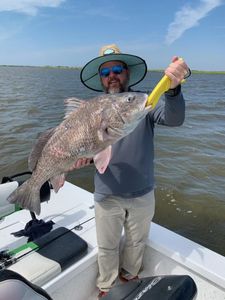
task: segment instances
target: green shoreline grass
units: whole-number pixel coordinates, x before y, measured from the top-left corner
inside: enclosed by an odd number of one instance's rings
[[[199,70],[191,70],[192,74],[221,74],[225,75],[225,71],[215,71]],[[149,70],[147,71],[154,72],[164,72],[164,70]]]
[[[41,68],[58,69],[69,69],[80,70],[83,68],[81,67],[63,66],[51,66],[47,65],[45,66],[41,66],[17,65],[0,65],[0,67],[26,67]],[[225,71],[216,71],[198,70],[191,70],[193,74],[221,74],[225,75]],[[157,69],[148,69],[148,72],[162,72],[165,70]]]

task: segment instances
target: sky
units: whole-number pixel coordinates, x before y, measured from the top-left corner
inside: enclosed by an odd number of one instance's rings
[[[93,58],[97,57],[101,46],[114,43],[120,48],[121,52],[140,56],[147,61],[148,69],[165,69],[175,54],[184,59],[192,70],[225,71],[225,0],[122,0],[107,1],[101,0],[0,0],[0,65],[62,66],[81,67]]]

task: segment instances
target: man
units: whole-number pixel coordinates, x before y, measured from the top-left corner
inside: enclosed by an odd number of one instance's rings
[[[171,80],[170,90],[165,93],[165,102],[157,105],[138,126],[132,133],[112,146],[112,158],[104,174],[96,172],[95,179],[95,194],[94,192],[97,237],[98,247],[98,260],[99,272],[97,280],[97,285],[99,289],[99,298],[105,295],[113,285],[118,277],[123,281],[135,280],[141,270],[145,245],[155,208],[153,161],[154,157],[153,144],[154,127],[155,123],[168,126],[181,126],[185,116],[185,106],[180,84],[189,71],[188,67],[184,61],[175,56],[165,73]],[[138,56],[121,53],[117,45],[107,45],[100,50],[100,56],[92,60],[85,65],[80,74],[82,83],[87,87],[96,91],[103,91],[110,94],[131,91],[131,87],[138,83],[146,76],[147,66],[144,60]],[[90,160],[85,158],[76,162],[76,168],[89,164]],[[125,240],[121,255],[120,254],[120,242],[123,229]]]

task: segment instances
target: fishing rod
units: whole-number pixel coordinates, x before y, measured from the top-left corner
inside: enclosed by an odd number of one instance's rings
[[[12,250],[4,250],[0,251],[0,270],[6,269],[7,268],[15,263],[19,261],[26,256],[32,253],[42,249],[47,245],[48,245],[59,239],[67,234],[71,232],[74,234],[75,233],[71,230],[75,230],[79,231],[83,229],[82,225],[94,219],[96,217],[91,217],[83,222],[71,228],[66,228],[67,231],[57,236],[49,241],[45,243],[41,246],[39,246],[32,241]],[[18,256],[17,256],[19,252],[24,252]]]

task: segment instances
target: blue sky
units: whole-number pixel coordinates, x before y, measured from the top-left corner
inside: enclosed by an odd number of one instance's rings
[[[106,44],[116,43],[124,53],[129,53],[141,56],[146,60],[149,69],[163,69],[168,65],[173,55],[179,55],[186,60],[191,69],[204,70],[225,70],[225,0],[145,0],[141,1],[125,0],[108,1],[104,0],[17,0],[0,0],[0,64],[17,65],[45,65],[82,66],[87,62],[98,55],[99,48]]]

